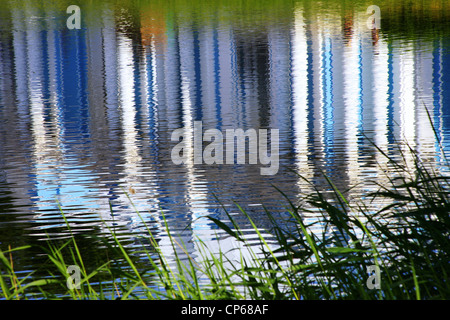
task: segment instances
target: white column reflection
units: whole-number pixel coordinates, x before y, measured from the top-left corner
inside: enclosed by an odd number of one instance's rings
[[[373,142],[379,150],[374,150],[376,161],[374,171],[377,176],[375,179],[378,183],[382,184],[386,183],[389,178],[385,170],[387,169],[388,159],[385,155],[389,155],[389,143],[388,139],[389,129],[389,113],[388,109],[390,104],[389,97],[389,50],[387,41],[381,36],[374,45],[372,55],[372,67],[373,81],[372,85],[373,103],[373,135]]]
[[[121,113],[122,137],[123,154],[122,156],[123,168],[122,172],[123,176],[121,185],[126,189],[125,191],[132,194],[141,190],[140,178],[142,175],[141,164],[142,158],[139,151],[140,144],[137,129],[136,117],[137,115],[137,101],[135,95],[135,86],[137,82],[135,78],[135,60],[132,40],[122,33],[117,33],[117,57],[118,61],[117,65],[119,96],[119,108]],[[139,197],[132,197],[133,204],[139,212],[143,212],[147,210],[146,201]],[[129,221],[131,227],[141,223],[140,217],[132,212],[129,217],[120,217]],[[121,201],[130,207],[130,211],[134,211],[129,199],[121,192],[120,197],[124,199]]]
[[[414,50],[414,46],[411,42],[402,43],[402,52],[399,57],[400,97],[399,95],[400,119],[400,126],[402,143],[402,151],[405,157],[407,164],[410,169],[414,169],[414,160],[409,148],[415,151],[416,143],[416,136],[417,134],[416,129],[417,124],[415,92],[415,73]]]
[[[343,66],[344,98],[344,103],[345,107],[344,111],[345,117],[344,121],[345,131],[345,148],[347,167],[346,169],[349,180],[350,186],[355,186],[359,181],[360,168],[359,167],[359,152],[358,150],[359,128],[361,124],[362,92],[361,84],[362,78],[362,67],[361,63],[362,59],[361,53],[362,49],[360,34],[357,22],[353,26],[353,30],[347,43],[344,44]]]
[[[382,151],[387,152],[388,142],[388,117],[389,95],[389,50],[387,42],[384,38],[380,38],[374,47],[373,58],[373,85],[374,121],[375,122],[374,129],[374,142]]]
[[[312,180],[314,174],[310,166],[308,159],[308,135],[309,137],[308,123],[308,42],[306,31],[306,27],[305,19],[303,15],[303,9],[299,7],[295,10],[294,19],[294,24],[292,34],[292,86],[293,108],[293,122],[295,138],[295,150],[297,159],[296,164],[298,173],[309,180]],[[303,184],[300,178],[298,184]]]
[[[138,136],[136,128],[136,110],[135,91],[134,60],[132,40],[128,38],[123,34],[118,33],[118,76],[119,84],[120,104],[122,115],[123,144],[124,150],[124,158],[126,165],[127,176],[131,178],[136,177],[138,164],[141,159],[139,153],[137,140]]]

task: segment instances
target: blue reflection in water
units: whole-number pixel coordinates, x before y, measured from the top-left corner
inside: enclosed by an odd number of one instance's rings
[[[332,61],[333,57],[331,39],[327,37],[324,41],[323,56],[323,60],[324,68],[323,66],[324,88],[324,108],[324,117],[323,121],[324,125],[325,153],[327,161],[327,168],[332,168],[334,155],[333,150],[334,133],[333,126],[334,128],[333,105],[333,72]]]

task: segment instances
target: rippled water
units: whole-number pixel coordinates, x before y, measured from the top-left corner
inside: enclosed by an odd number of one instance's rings
[[[326,189],[321,172],[325,171],[342,190],[357,186],[347,196],[356,198],[371,188],[370,179],[382,184],[387,178],[378,165],[386,162],[371,142],[394,158],[405,141],[426,161],[438,167],[442,161],[442,154],[427,114],[428,108],[444,153],[450,149],[450,86],[450,57],[448,51],[448,2],[433,1],[429,6],[400,1],[394,8],[381,5],[381,30],[367,28],[367,3],[350,6],[344,2],[306,1],[246,2],[173,4],[156,2],[143,3],[106,1],[81,5],[81,29],[68,30],[66,5],[48,6],[35,1],[11,2],[2,5],[0,31],[0,248],[69,237],[58,206],[64,210],[74,233],[86,236],[80,239],[82,248],[96,254],[96,242],[85,240],[110,232],[106,225],[131,242],[146,231],[135,209],[139,211],[170,256],[171,248],[161,221],[163,211],[173,233],[187,245],[188,250],[195,256],[194,238],[198,237],[207,242],[219,237],[226,248],[235,245],[209,221],[200,217],[208,215],[224,218],[224,212],[216,198],[240,221],[245,221],[232,202],[241,204],[262,229],[268,225],[263,213],[263,206],[276,213],[284,214],[286,202],[273,186],[278,187],[293,199],[310,188],[294,172],[300,173],[321,188]],[[272,176],[260,175],[261,164],[174,164],[170,154],[177,142],[171,140],[172,131],[179,128],[190,128],[194,121],[202,121],[203,129],[279,129],[279,170]],[[40,263],[38,258],[20,257],[16,264],[32,269]]]

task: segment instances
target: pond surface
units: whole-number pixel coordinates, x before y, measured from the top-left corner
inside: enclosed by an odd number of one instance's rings
[[[361,1],[355,6],[342,1],[300,1],[160,2],[79,2],[81,28],[68,29],[69,4],[61,0],[56,6],[44,5],[38,1],[2,2],[0,20],[0,249],[70,237],[58,206],[64,211],[74,233],[81,236],[81,249],[95,254],[98,250],[94,238],[114,231],[133,246],[136,238],[147,232],[138,211],[170,258],[172,250],[163,223],[163,212],[172,233],[186,245],[188,253],[196,257],[195,239],[199,238],[213,246],[218,238],[227,250],[236,244],[204,216],[225,217],[224,208],[245,225],[246,220],[233,202],[240,204],[262,229],[270,225],[264,214],[264,207],[276,214],[285,215],[287,202],[274,185],[294,200],[302,193],[313,192],[297,172],[325,191],[328,187],[323,177],[324,171],[342,191],[354,187],[346,195],[356,198],[388,178],[382,167],[387,161],[373,144],[394,158],[400,158],[400,150],[408,151],[407,143],[429,164],[439,169],[450,148],[450,104],[449,6],[446,1],[403,1],[390,6],[380,1],[380,29],[370,29],[367,22],[372,16],[366,10],[372,3]],[[172,151],[179,141],[172,141],[172,133],[181,127],[191,135],[194,121],[200,121],[204,130],[215,129],[224,133],[228,129],[277,129],[279,134],[278,166],[275,174],[261,175],[262,163],[194,163],[190,148],[186,163],[174,164]],[[33,270],[42,262],[38,257],[17,257],[16,268]]]

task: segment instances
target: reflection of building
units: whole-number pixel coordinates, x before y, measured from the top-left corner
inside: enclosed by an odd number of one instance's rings
[[[399,41],[389,47],[385,37],[379,36],[374,42],[372,32],[364,28],[365,24],[357,23],[365,19],[348,13],[342,27],[344,37],[336,33],[339,27],[333,27],[320,16],[309,25],[303,26],[301,13],[296,15],[292,40],[293,50],[292,58],[293,92],[293,117],[299,128],[312,128],[314,142],[310,142],[303,150],[315,150],[309,154],[310,158],[322,158],[324,167],[332,176],[336,176],[344,188],[362,182],[358,176],[364,177],[378,163],[382,164],[387,162],[365,139],[369,138],[387,154],[398,158],[398,154],[392,148],[388,148],[388,143],[402,144],[407,141],[411,147],[419,153],[424,160],[430,161],[435,153],[435,138],[425,110],[425,105],[434,114],[432,97],[439,97],[432,89],[433,73],[433,56],[428,45],[414,45]],[[295,101],[305,101],[306,97],[312,97],[313,109],[313,117],[309,120],[304,106]],[[296,155],[302,160],[300,172],[308,172],[310,165],[305,154]],[[340,180],[341,172],[346,176],[346,180]],[[410,152],[406,146],[401,149],[406,153]],[[306,41],[304,29],[309,30]],[[309,45],[311,57],[306,49]],[[305,73],[306,65],[311,68]],[[296,12],[303,12],[300,6]]]
[[[309,107],[309,99],[308,92],[311,90],[309,86],[310,82],[308,72],[308,51],[307,26],[305,22],[304,14],[302,9],[298,8],[295,12],[295,19],[292,34],[292,97],[293,103],[292,108],[293,128],[295,139],[295,152],[297,159],[297,172],[307,179],[313,179],[314,172],[311,169],[311,165],[308,159],[308,154],[309,130],[308,123],[310,118],[308,113]]]

